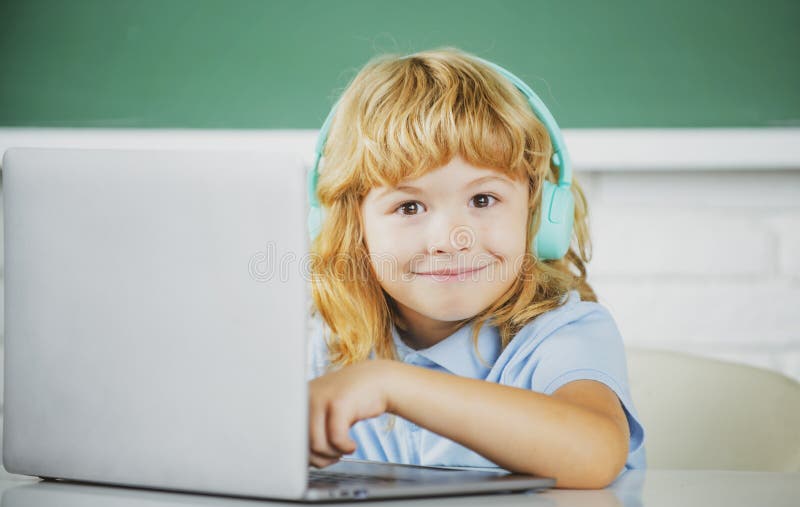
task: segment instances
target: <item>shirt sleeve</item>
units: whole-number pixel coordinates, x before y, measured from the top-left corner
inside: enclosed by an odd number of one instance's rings
[[[599,303],[589,302],[579,302],[581,316],[573,320],[569,318],[566,323],[548,334],[534,350],[530,359],[535,365],[531,379],[531,389],[550,395],[569,382],[587,379],[603,383],[615,392],[622,404],[629,425],[630,433],[628,468],[644,468],[644,429],[640,421],[630,393],[624,344],[616,323],[608,310]]]

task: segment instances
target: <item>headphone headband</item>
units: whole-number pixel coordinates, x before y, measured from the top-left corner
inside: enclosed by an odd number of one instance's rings
[[[478,57],[473,57],[492,68],[512,82],[526,97],[531,107],[545,127],[549,134],[554,150],[552,158],[554,164],[559,167],[558,186],[567,186],[571,185],[572,179],[572,170],[571,159],[565,145],[561,131],[556,121],[544,103],[527,84],[509,71],[491,62]]]

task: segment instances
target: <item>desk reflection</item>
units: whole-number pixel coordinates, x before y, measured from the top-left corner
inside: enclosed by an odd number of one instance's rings
[[[191,505],[203,506],[210,505],[222,507],[262,507],[266,504],[298,506],[297,502],[289,502],[154,490],[63,481],[51,481],[47,480],[12,487],[4,491],[0,503],[1,507],[95,507],[112,505],[123,507],[183,507]],[[454,497],[432,497],[413,499],[381,500],[380,505],[402,502],[423,505],[483,505],[487,504],[534,507],[642,507],[641,494],[645,474],[641,472],[625,472],[608,488],[601,490],[570,490],[550,489],[512,494],[477,495]],[[361,502],[337,503],[337,505],[365,505]]]

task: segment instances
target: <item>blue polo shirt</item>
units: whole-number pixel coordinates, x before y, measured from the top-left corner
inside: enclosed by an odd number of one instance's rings
[[[462,376],[528,389],[549,395],[568,382],[583,379],[599,381],[611,388],[621,401],[630,427],[629,455],[624,469],[645,469],[644,431],[630,396],[623,341],[611,314],[600,303],[581,301],[578,291],[571,291],[564,305],[541,315],[524,326],[502,352],[498,329],[489,322],[485,323],[479,334],[478,347],[486,365],[476,356],[472,339],[472,325],[466,325],[435,345],[426,349],[413,350],[403,342],[394,326],[392,332],[399,359],[409,364]],[[384,414],[378,417],[360,421],[351,428],[350,433],[358,449],[346,458],[351,458],[420,465],[475,467],[498,467],[494,463],[465,447],[402,418],[394,416],[394,427],[389,426],[390,414]],[[323,334],[330,332],[318,316],[311,324],[308,380],[324,374],[328,364],[327,349]],[[531,431],[536,431],[536,423],[531,421]]]

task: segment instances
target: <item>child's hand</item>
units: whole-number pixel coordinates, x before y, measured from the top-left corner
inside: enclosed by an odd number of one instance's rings
[[[349,428],[358,421],[381,415],[386,412],[389,404],[388,397],[388,373],[396,362],[389,360],[368,360],[324,375],[309,382],[309,426],[310,464],[319,468],[330,465],[338,461],[342,455],[356,451],[356,444],[349,436]]]

